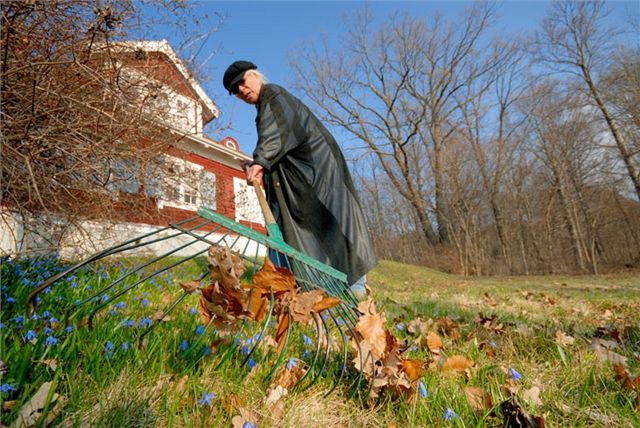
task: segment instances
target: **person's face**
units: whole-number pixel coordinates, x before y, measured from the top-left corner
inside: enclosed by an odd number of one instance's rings
[[[262,86],[260,79],[255,74],[251,73],[245,73],[242,79],[234,90],[234,94],[240,99],[244,101],[249,104],[257,104],[259,98],[261,86]]]

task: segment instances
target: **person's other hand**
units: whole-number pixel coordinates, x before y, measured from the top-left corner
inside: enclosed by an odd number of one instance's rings
[[[264,169],[261,165],[257,164],[252,164],[247,170],[247,182],[251,185],[256,182],[263,186],[263,179]]]

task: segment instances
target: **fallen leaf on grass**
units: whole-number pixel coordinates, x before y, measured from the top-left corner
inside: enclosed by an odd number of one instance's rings
[[[372,298],[369,298],[365,301],[359,303],[358,310],[364,314],[360,317],[356,325],[356,330],[371,347],[370,351],[373,355],[375,359],[382,359],[385,353],[387,345],[387,334],[384,328],[385,319],[384,314],[379,314],[376,312],[375,305]]]
[[[199,288],[200,284],[200,282],[196,280],[191,280],[193,281],[184,282],[180,282],[179,284],[182,288],[185,293],[188,294],[192,294]]]
[[[50,404],[55,402],[54,409],[59,396],[59,395],[51,390],[53,383],[51,382],[44,382],[27,403],[23,405],[16,419],[10,427],[30,427],[35,425],[42,416],[42,412],[47,404],[47,400],[51,395]]]
[[[408,359],[401,362],[402,370],[407,376],[410,382],[415,382],[421,377],[424,370],[424,363],[422,360],[412,359]]]
[[[426,338],[426,342],[428,349],[431,353],[438,354],[443,345],[442,340],[438,334],[432,331],[428,333]]]
[[[529,403],[538,406],[542,406],[543,404],[542,400],[540,398],[541,389],[537,386],[534,386],[529,389],[523,392],[523,399]]]
[[[464,390],[468,402],[473,409],[477,411],[481,411],[487,409],[491,409],[493,406],[491,396],[480,387],[465,387]]]
[[[626,364],[627,358],[603,346],[600,342],[596,342],[598,339],[594,339],[590,344],[590,348],[595,354],[599,360],[604,362],[609,361],[615,364]]]
[[[614,370],[616,375],[616,379],[622,383],[625,388],[632,390],[640,391],[640,376],[631,376],[624,364],[618,363],[614,365]]]
[[[469,368],[473,367],[473,361],[472,361],[464,356],[460,355],[455,355],[446,359],[441,368],[442,371],[445,372],[449,371],[462,372]]]
[[[36,360],[33,362],[43,364],[47,366],[51,369],[55,371],[57,367],[57,361],[54,359],[46,359],[42,360]]]
[[[248,424],[250,424],[255,427],[256,426],[257,417],[250,411],[244,408],[240,408],[236,410],[238,410],[239,414],[234,416],[231,421],[233,428],[247,428]]]
[[[440,317],[437,321],[439,327],[442,333],[443,333],[451,338],[451,340],[456,341],[460,338],[460,333],[458,324],[454,320],[449,317]]]
[[[480,350],[485,352],[485,353],[488,357],[493,358],[496,356],[496,352],[495,348],[492,344],[485,342],[483,342],[479,344],[479,348]]]
[[[288,390],[282,386],[278,385],[273,388],[269,388],[267,392],[267,396],[264,401],[265,405],[269,407],[273,406],[277,402],[283,397],[288,394]]]
[[[430,318],[428,321],[424,321],[420,318],[416,318],[412,320],[407,324],[407,331],[411,334],[420,336],[428,331],[433,322]]]
[[[572,345],[575,342],[575,338],[571,337],[559,329],[555,334],[555,340],[559,345],[564,346]]]

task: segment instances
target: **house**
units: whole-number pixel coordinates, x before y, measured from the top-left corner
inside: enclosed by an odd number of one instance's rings
[[[77,258],[115,244],[124,239],[147,233],[171,223],[194,217],[199,206],[205,206],[253,229],[264,232],[264,223],[254,189],[246,184],[245,175],[240,166],[241,161],[251,158],[240,151],[237,141],[229,137],[217,142],[203,134],[203,127],[219,115],[218,109],[184,65],[166,41],[128,42],[121,44],[122,54],[119,58],[125,78],[144,79],[154,90],[154,102],[166,109],[161,117],[156,118],[157,123],[173,135],[172,143],[159,157],[157,168],[145,170],[142,176],[136,173],[140,166],[123,163],[110,165],[109,172],[112,184],[106,188],[112,193],[114,204],[119,210],[117,221],[107,221],[97,218],[83,220],[80,228],[67,228],[58,240],[62,257]],[[12,254],[37,250],[46,247],[41,234],[30,236],[29,228],[21,227],[22,222],[33,220],[15,217],[12,225],[5,222],[0,233],[0,254]]]

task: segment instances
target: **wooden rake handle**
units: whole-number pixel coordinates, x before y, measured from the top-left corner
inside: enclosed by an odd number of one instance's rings
[[[265,221],[266,225],[270,225],[277,224],[274,217],[267,202],[265,194],[259,181],[254,179],[252,182],[252,184],[255,190]]]

